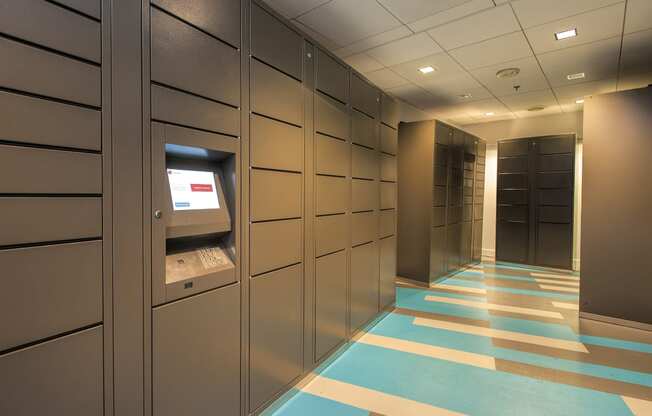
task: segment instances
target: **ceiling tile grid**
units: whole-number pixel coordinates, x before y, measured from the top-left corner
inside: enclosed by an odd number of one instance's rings
[[[380,88],[435,117],[460,125],[506,119],[531,117],[582,110],[581,99],[591,95],[652,84],[652,0],[331,0],[264,0],[268,5],[293,22],[304,32],[352,66]],[[507,68],[518,68],[513,77],[499,78],[497,72]],[[574,29],[577,36],[556,40],[555,33]],[[433,71],[424,75],[419,68],[432,67]],[[568,79],[569,75],[582,73],[583,77]]]

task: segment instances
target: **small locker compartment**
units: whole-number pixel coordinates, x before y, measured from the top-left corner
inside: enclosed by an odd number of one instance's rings
[[[295,265],[255,277],[251,280],[250,311],[250,345],[249,410],[253,412],[272,398],[285,387],[301,375],[302,369],[301,357],[302,335],[302,299],[301,295],[302,265]],[[210,410],[214,413],[221,408],[217,406]],[[241,363],[236,359],[236,364]]]
[[[396,210],[386,210],[380,211],[380,232],[379,237],[382,238],[390,236],[395,234],[396,222]]]
[[[353,143],[359,144],[359,145],[374,149],[377,147],[377,124],[373,119],[361,112],[354,110],[352,113],[352,139]]]
[[[159,123],[152,123],[152,206],[153,210],[152,237],[152,280],[153,304],[157,305],[237,281],[236,266],[236,250],[237,216],[236,203],[239,194],[237,153],[239,145],[236,139],[226,136]]]
[[[264,117],[253,114],[251,116],[251,147],[250,162],[252,167],[297,172],[301,172],[303,168],[304,155],[303,136],[303,129],[295,126],[280,122]]]
[[[347,107],[343,104],[323,94],[317,92],[315,95],[315,126],[317,132],[321,133],[344,140],[348,140],[350,136],[350,117]]]
[[[251,60],[251,108],[252,112],[270,117],[279,120],[299,126],[303,126],[303,107],[304,103],[303,90],[301,82],[263,63],[256,60]],[[279,97],[284,97],[280,101]]]
[[[315,176],[315,185],[316,215],[340,214],[347,212],[349,203],[349,181],[345,178],[340,177],[322,176]]]
[[[379,107],[380,103],[380,94],[376,88],[365,81],[359,76],[357,74],[353,74],[351,81],[351,88],[352,104],[354,108],[365,113],[370,117],[374,118],[378,118]]]
[[[278,19],[256,4],[252,2],[251,13],[251,52],[253,56],[262,61],[298,80],[302,80],[302,38],[293,30]]]
[[[154,308],[152,318],[152,413],[157,416],[200,415],[213,415],[219,408],[219,414],[227,416],[240,415],[240,285],[233,285],[228,287],[214,290]]]
[[[352,211],[354,212],[369,211],[378,209],[379,199],[379,191],[378,182],[369,180],[353,179],[352,182]]]
[[[2,398],[0,402],[0,414],[10,416],[33,416],[37,415],[60,416],[82,415],[95,416],[103,415],[104,386],[103,365],[103,326],[97,326],[86,330],[8,353],[0,356],[0,384],[2,388]]]
[[[317,49],[317,68],[316,89],[344,103],[348,103],[349,98],[348,77],[349,71],[347,67],[341,64],[321,49]]]
[[[349,243],[350,238],[349,219],[347,215],[341,214],[336,215],[329,215],[316,217],[315,222],[315,248],[316,256],[320,256],[334,252],[346,248]]]
[[[392,155],[396,155],[398,150],[398,131],[384,125],[380,125],[381,152]]]
[[[263,221],[267,220],[297,218],[301,217],[302,209],[302,175],[297,173],[255,169],[250,170],[250,211],[252,221]]]
[[[352,236],[352,245],[355,246],[373,241],[378,237],[378,216],[376,211],[372,211],[370,212],[361,212],[352,214],[352,223],[351,221],[352,228],[351,232]]]
[[[352,177],[360,179],[377,179],[379,175],[378,153],[376,151],[363,147],[354,144],[351,148],[352,160]]]
[[[399,119],[399,107],[397,102],[391,97],[385,94],[382,94],[381,99],[381,119],[382,123],[395,129],[398,129]]]
[[[350,152],[350,147],[348,143],[342,140],[316,133],[315,136],[315,173],[324,175],[339,176],[343,177],[348,175],[349,169]]]
[[[302,219],[294,219],[291,220],[258,222],[251,225],[250,258],[250,274],[255,275],[300,262],[302,258]]]
[[[346,337],[347,299],[347,252],[343,250],[338,252],[316,259],[315,306],[315,361],[319,360],[344,341]]]

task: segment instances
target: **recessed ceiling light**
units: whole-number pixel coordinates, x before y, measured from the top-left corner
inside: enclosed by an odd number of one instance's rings
[[[507,78],[512,78],[516,76],[520,73],[520,69],[518,68],[507,68],[499,70],[496,74],[496,77],[500,79]]]
[[[466,99],[470,98],[473,96],[469,93],[463,93],[465,94],[461,94],[460,93],[459,98]]]
[[[578,99],[574,102],[576,102],[576,104],[580,104],[584,103],[585,100],[583,99]]]
[[[488,116],[492,116],[496,114],[493,112],[487,112],[483,115]]]
[[[585,78],[585,73],[581,72],[579,73],[571,74],[567,75],[567,79],[570,80],[582,79]]]
[[[427,67],[422,67],[418,69],[422,74],[426,74],[434,72],[436,70],[431,66],[425,66]]]
[[[577,31],[574,27],[574,29],[564,31],[555,33],[555,36],[556,40],[561,40],[574,37],[577,36]]]
[[[534,106],[527,109],[527,111],[532,112],[541,111],[545,109],[545,107],[541,105],[537,105],[539,106]]]

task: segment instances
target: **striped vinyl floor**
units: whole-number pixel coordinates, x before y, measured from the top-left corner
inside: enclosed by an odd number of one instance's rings
[[[520,265],[487,263],[475,266],[427,288],[412,285],[401,280],[397,284],[396,309],[359,336],[354,343],[339,356],[318,370],[312,379],[270,407],[264,414],[277,416],[320,415],[375,415],[398,416],[425,415],[509,415],[519,416],[588,415],[594,416],[652,415],[652,333],[585,320],[578,319],[579,275],[528,268]]]

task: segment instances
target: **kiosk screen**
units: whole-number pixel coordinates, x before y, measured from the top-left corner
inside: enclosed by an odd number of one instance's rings
[[[173,169],[167,169],[168,176],[173,208],[175,211],[186,210],[195,210],[220,209],[215,180],[213,172]]]

